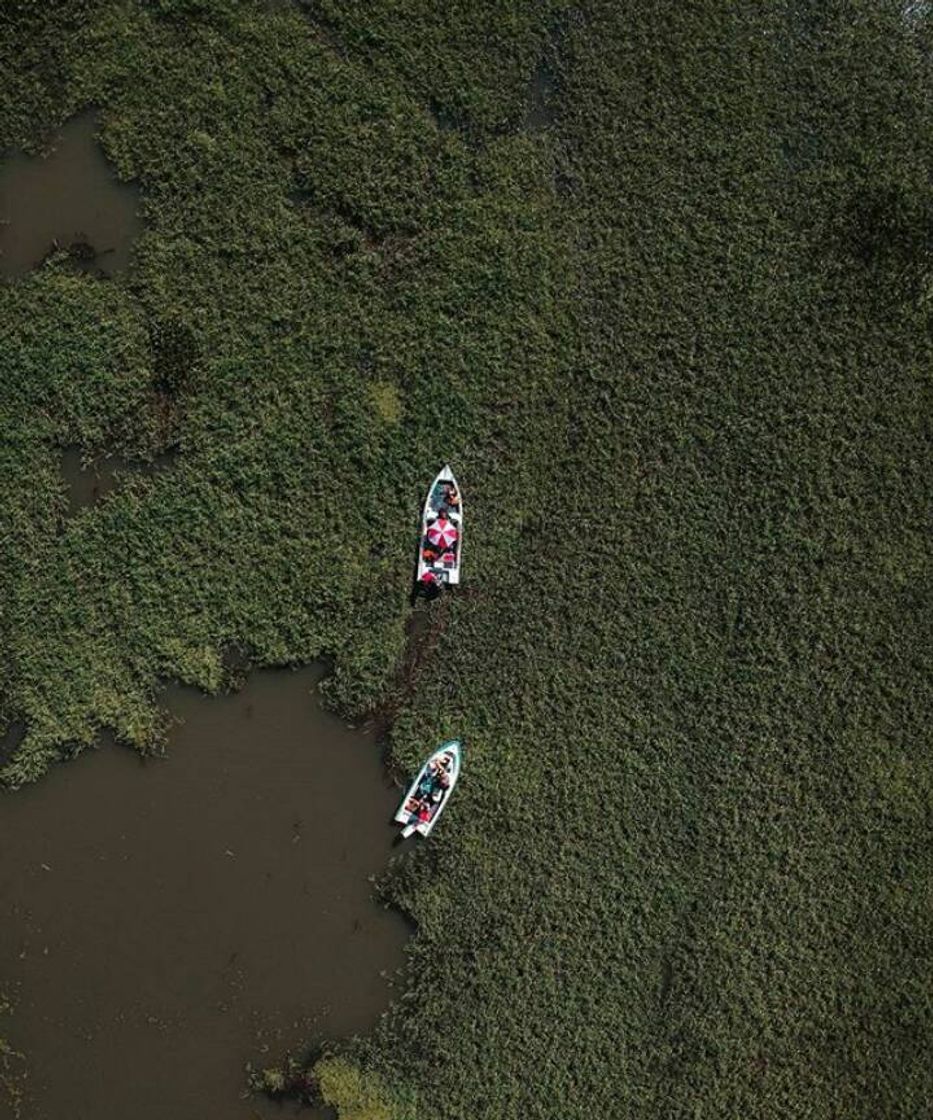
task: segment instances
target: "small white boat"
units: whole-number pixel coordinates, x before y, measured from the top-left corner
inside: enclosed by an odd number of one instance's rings
[[[394,819],[398,823],[404,825],[402,836],[406,838],[417,832],[426,837],[430,834],[445,808],[459,776],[462,745],[460,740],[450,740],[443,743],[427,760],[403,798]]]
[[[445,465],[430,487],[423,509],[416,578],[418,586],[423,587],[458,584],[460,580],[463,540],[463,504],[458,485],[449,465]]]

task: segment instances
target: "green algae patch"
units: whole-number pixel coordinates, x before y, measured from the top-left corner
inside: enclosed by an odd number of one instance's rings
[[[363,1069],[344,1058],[329,1057],[318,1060],[312,1068],[320,1098],[325,1105],[335,1109],[340,1120],[413,1120],[416,1115],[411,1103],[400,1098],[378,1074]]]
[[[394,425],[398,424],[402,415],[402,402],[398,387],[386,382],[375,382],[370,387],[370,394],[376,414],[385,424]]]

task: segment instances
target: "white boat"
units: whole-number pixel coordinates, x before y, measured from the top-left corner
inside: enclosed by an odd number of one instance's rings
[[[460,740],[448,740],[435,750],[427,760],[404,796],[394,819],[398,823],[404,825],[402,836],[406,838],[417,832],[426,837],[430,834],[447,804],[458,779],[460,770],[462,745]]]
[[[460,580],[463,540],[463,504],[458,485],[449,465],[445,465],[432,484],[423,508],[416,580],[420,587],[458,584]]]

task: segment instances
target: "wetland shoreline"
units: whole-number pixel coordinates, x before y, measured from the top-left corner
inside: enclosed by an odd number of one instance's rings
[[[163,741],[156,700],[165,679],[215,693],[229,676],[224,651],[245,648],[256,665],[333,663],[321,691],[350,720],[388,711],[390,761],[412,774],[430,745],[458,735],[470,742],[469,775],[435,835],[390,867],[385,897],[417,925],[387,1018],[329,1050],[312,1070],[322,1098],[343,1114],[393,1120],[695,1115],[869,1119],[921,1115],[928,1098],[933,1015],[916,979],[933,949],[924,903],[930,774],[930,427],[930,183],[933,179],[930,15],[861,0],[843,7],[531,0],[427,8],[404,0],[273,5],[251,0],[93,0],[68,15],[57,5],[14,5],[0,35],[0,151],[31,150],[92,104],[115,179],[136,185],[146,218],[124,270],[108,277],[60,252],[0,283],[0,564],[0,729],[8,736],[0,782],[21,788],[4,806],[83,782],[95,765],[137,765],[128,751],[55,764],[102,725],[144,754]],[[432,619],[421,658],[407,633],[414,520],[427,481],[449,460],[472,511],[466,587]],[[61,469],[64,447],[90,461],[150,462],[170,446],[181,450],[167,469],[135,472],[72,518]],[[272,849],[287,867],[305,844],[279,834]],[[216,873],[218,889],[241,855],[227,842]],[[134,793],[163,780],[154,760]]]

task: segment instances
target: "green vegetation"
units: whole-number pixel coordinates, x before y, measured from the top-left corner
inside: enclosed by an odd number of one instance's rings
[[[408,1120],[413,1115],[410,1104],[388,1089],[376,1073],[362,1071],[359,1067],[337,1057],[319,1059],[314,1068],[319,1097],[327,1105],[336,1109],[342,1120]]]
[[[898,4],[550,3],[427,5],[408,0],[277,5],[216,0],[74,3],[67,15],[21,0],[1,16],[0,145],[41,145],[49,128],[86,104],[101,106],[102,142],[122,175],[139,179],[148,223],[129,274],[113,283],[72,274],[62,258],[0,292],[2,720],[26,722],[27,736],[2,773],[10,786],[32,779],[108,725],[143,750],[159,744],[156,690],[166,677],[222,688],[230,645],[265,665],[332,657],[331,700],[350,714],[390,702],[402,658],[416,506],[439,463],[452,462],[468,501],[467,589],[432,606],[440,634],[412,692],[397,699],[391,748],[407,768],[443,736],[464,735],[469,753],[456,805],[431,841],[397,864],[384,890],[417,921],[406,990],[388,1020],[317,1073],[346,1116],[402,1114],[398,1099],[428,1117],[918,1117],[930,1092],[930,864],[924,841],[930,817],[930,416],[933,121],[929,17]],[[177,444],[174,466],[124,486],[69,521],[58,466],[61,447],[148,457]],[[543,73],[554,86],[551,124],[528,115]]]

